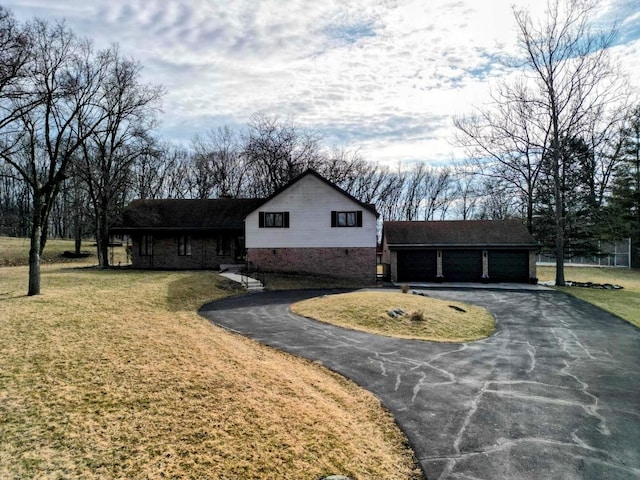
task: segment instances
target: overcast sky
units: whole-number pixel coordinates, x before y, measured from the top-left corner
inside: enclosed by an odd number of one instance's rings
[[[167,90],[160,133],[167,139],[187,145],[193,135],[221,125],[244,126],[253,112],[279,115],[322,134],[328,143],[359,150],[367,159],[392,164],[417,160],[445,163],[462,155],[451,145],[452,117],[466,112],[486,100],[490,84],[506,72],[497,59],[514,52],[516,36],[511,5],[528,6],[533,13],[543,11],[544,0],[252,0],[6,0],[1,3],[23,21],[36,16],[47,19],[64,19],[75,33],[93,38],[99,48],[118,42],[122,52],[142,62],[145,81],[164,85]],[[604,25],[617,21],[620,34],[616,50],[635,85],[640,85],[640,0],[601,0],[594,20]]]

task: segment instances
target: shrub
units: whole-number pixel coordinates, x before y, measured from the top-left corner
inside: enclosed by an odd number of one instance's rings
[[[409,290],[409,285],[407,284],[402,284],[401,287],[401,292],[407,294]]]

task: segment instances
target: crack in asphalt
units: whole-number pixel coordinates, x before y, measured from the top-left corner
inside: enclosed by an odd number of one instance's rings
[[[313,360],[347,377],[376,394],[393,415],[409,441],[428,479],[497,480],[551,478],[599,480],[603,478],[640,479],[640,331],[607,313],[558,292],[545,293],[451,290],[428,292],[432,297],[478,304],[489,309],[498,323],[496,333],[481,341],[461,344],[439,343],[381,337],[321,323],[292,314],[287,307],[291,302],[321,294],[317,292],[260,293],[249,297],[224,300],[203,307],[200,313],[218,325],[266,344]]]

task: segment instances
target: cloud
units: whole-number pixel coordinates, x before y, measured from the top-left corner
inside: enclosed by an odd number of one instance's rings
[[[167,91],[163,132],[169,138],[186,142],[196,133],[222,124],[243,125],[255,111],[288,116],[305,127],[319,130],[332,143],[341,143],[367,153],[367,158],[387,162],[418,158],[443,160],[457,154],[449,143],[453,116],[471,110],[473,105],[486,101],[491,83],[509,73],[502,60],[516,53],[516,31],[511,3],[517,8],[530,8],[534,17],[544,11],[546,3],[533,0],[493,0],[489,3],[469,0],[361,0],[357,2],[292,0],[231,0],[6,0],[4,4],[25,19],[36,14],[50,18],[66,18],[70,27],[79,34],[92,37],[100,47],[119,42],[123,53],[142,62],[145,82],[165,84]],[[617,51],[637,64],[640,0],[603,0],[598,8],[603,21],[619,17],[622,41]]]

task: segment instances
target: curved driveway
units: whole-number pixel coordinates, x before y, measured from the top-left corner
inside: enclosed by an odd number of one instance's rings
[[[497,321],[497,332],[486,340],[465,344],[446,344],[389,338],[343,329],[293,315],[287,307],[296,300],[331,292],[308,291],[268,292],[226,299],[206,305],[199,312],[214,323],[268,345],[319,362],[351,379],[378,396],[405,432],[428,479],[492,480],[549,479],[640,479],[640,331],[608,313],[559,292],[518,292],[479,290],[432,290],[425,292],[429,296],[478,304],[490,309]]]

